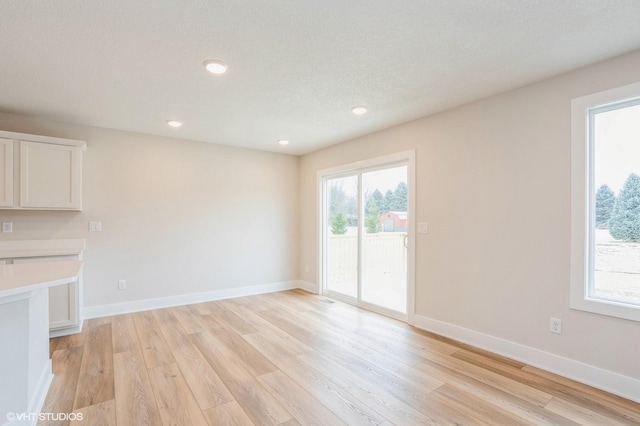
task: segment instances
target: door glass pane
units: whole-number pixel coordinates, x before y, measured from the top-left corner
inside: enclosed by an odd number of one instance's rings
[[[400,166],[362,174],[362,183],[364,214],[364,232],[362,245],[363,257],[361,297],[363,301],[406,314],[407,259],[407,166]]]
[[[358,273],[358,179],[357,175],[326,180],[326,189],[327,210],[326,214],[327,220],[326,228],[327,254],[326,269],[328,290],[356,298],[357,297]]]

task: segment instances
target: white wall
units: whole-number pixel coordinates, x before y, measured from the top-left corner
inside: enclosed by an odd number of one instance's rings
[[[301,279],[311,282],[317,281],[317,170],[409,149],[416,149],[417,221],[429,223],[429,235],[418,235],[416,253],[416,315],[475,331],[581,362],[640,380],[640,323],[583,312],[569,309],[570,237],[570,102],[572,98],[639,81],[640,55],[639,51],[634,53],[454,109],[411,122],[303,156],[300,163]],[[552,334],[548,331],[550,316],[563,319],[563,335]]]
[[[84,277],[84,302],[86,307],[228,289],[293,280],[298,279],[298,157],[233,148],[203,143],[88,127],[67,125],[10,114],[0,114],[0,129],[12,131],[86,140],[89,146],[84,154],[83,212],[33,212],[0,210],[0,221],[12,221],[14,232],[0,235],[0,239],[86,238]],[[102,233],[88,233],[88,221],[102,221]],[[127,279],[128,289],[122,292],[117,289],[118,279]]]

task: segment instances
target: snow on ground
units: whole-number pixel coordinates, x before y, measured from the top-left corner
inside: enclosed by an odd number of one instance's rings
[[[607,230],[597,229],[595,237],[595,289],[596,295],[618,299],[623,299],[640,304],[640,243],[618,241],[612,238]]]

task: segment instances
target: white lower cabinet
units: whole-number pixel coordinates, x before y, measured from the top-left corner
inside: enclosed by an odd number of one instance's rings
[[[80,277],[78,283],[65,284],[49,288],[49,325],[50,331],[56,331],[62,329],[72,328],[79,325],[79,308],[78,304],[79,298],[79,284],[81,279]],[[68,256],[53,256],[41,257],[19,258],[11,260],[13,264],[33,262],[42,262],[68,260],[79,260],[78,255],[70,255]]]
[[[0,264],[61,261],[76,260],[82,260],[85,243],[84,239],[75,239],[71,240],[34,240],[12,241],[0,241]],[[83,279],[81,271],[77,282],[55,286],[48,289],[49,295],[49,323],[50,337],[55,337],[79,333],[82,327],[82,311]]]
[[[74,283],[70,284],[60,285],[49,289],[49,318],[50,330],[59,330],[65,328],[74,327],[79,325],[78,317],[77,300],[78,296],[77,294],[78,286]]]

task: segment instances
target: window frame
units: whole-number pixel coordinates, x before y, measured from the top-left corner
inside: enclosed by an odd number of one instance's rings
[[[595,226],[591,226],[595,217],[594,162],[593,116],[598,113],[629,106],[633,103],[640,101],[640,82],[573,99],[571,103],[571,233],[570,308],[640,322],[640,306],[620,301],[591,296],[594,285],[593,276]]]

